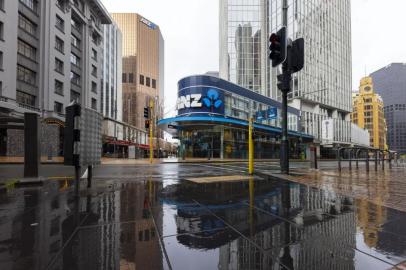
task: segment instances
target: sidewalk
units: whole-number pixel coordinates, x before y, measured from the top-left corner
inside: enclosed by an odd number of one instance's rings
[[[297,169],[291,172],[291,175],[287,175],[268,173],[260,173],[260,175],[267,175],[277,179],[287,180],[323,190],[330,191],[357,199],[362,199],[373,203],[382,206],[395,209],[406,212],[406,179],[404,176],[406,172],[405,168],[397,168],[382,170],[366,172],[364,166],[357,170],[350,170],[347,168],[343,169],[341,173],[337,170],[330,169],[316,170],[310,170]]]

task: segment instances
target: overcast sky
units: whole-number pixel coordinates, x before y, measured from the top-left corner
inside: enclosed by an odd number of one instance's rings
[[[218,13],[218,0],[102,0],[109,12],[136,12],[160,26],[165,42],[165,112],[173,112],[165,116],[173,115],[176,98],[177,84],[178,80],[186,76],[204,73],[208,71],[218,71],[219,59],[218,50],[219,46]],[[404,28],[406,24],[406,0],[351,0],[352,8],[352,20],[353,90],[357,89],[361,77],[387,65],[392,62],[406,62],[406,34]],[[386,40],[391,42],[385,51],[381,49]]]

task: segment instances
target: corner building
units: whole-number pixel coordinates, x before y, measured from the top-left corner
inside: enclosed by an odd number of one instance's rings
[[[351,82],[352,78],[351,59],[351,12],[349,0],[337,1],[324,1],[288,0],[289,11],[287,21],[288,35],[292,40],[303,37],[305,41],[305,65],[303,70],[293,76],[292,91],[290,95],[290,106],[294,107],[301,111],[301,131],[313,135],[326,150],[337,145],[351,145],[351,129],[350,114],[352,109],[351,98],[352,92]],[[275,32],[283,26],[282,19],[282,0],[263,1],[259,0],[220,0],[220,77],[253,91],[277,100],[281,100],[281,94],[277,87],[277,81],[276,76],[280,74],[280,70],[272,67],[269,58],[269,33]],[[333,119],[335,128],[333,140],[326,140],[322,135],[323,121]]]
[[[370,77],[366,77],[361,79],[359,93],[355,94],[353,98],[353,105],[352,122],[362,128],[367,129],[370,135],[370,146],[382,150],[386,150],[386,135],[387,131],[386,122],[384,116],[384,106],[382,98],[377,94],[375,93],[372,78]]]
[[[254,92],[225,80],[207,75],[199,75],[183,78],[178,83],[177,117],[158,120],[158,126],[180,140],[180,146],[179,153],[182,158],[209,158],[232,159],[248,159],[248,129],[250,113],[257,111],[266,112],[261,116],[269,115],[265,117],[256,117],[254,125],[254,153],[256,159],[278,158],[280,151],[281,125],[281,103],[270,98]],[[306,148],[305,144],[314,141],[312,136],[299,132],[299,109],[288,107],[288,126],[290,138],[290,154],[292,158],[302,158]],[[269,112],[273,110],[273,117]]]

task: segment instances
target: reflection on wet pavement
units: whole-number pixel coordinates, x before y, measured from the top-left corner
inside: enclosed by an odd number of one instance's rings
[[[156,165],[149,176],[139,174],[136,178],[98,179],[91,190],[82,189],[80,195],[75,197],[73,181],[48,181],[43,187],[28,187],[9,190],[7,194],[0,194],[0,269],[125,269],[331,269],[390,269],[406,261],[406,213],[375,203],[388,199],[387,193],[376,194],[375,202],[367,199],[349,197],[331,188],[306,186],[298,183],[271,179],[255,179],[209,183],[194,183],[184,179],[190,177],[207,176],[236,175],[215,167],[208,172],[200,166]]]

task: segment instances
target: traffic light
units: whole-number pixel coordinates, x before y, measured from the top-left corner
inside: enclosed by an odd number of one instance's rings
[[[287,42],[286,31],[286,27],[282,27],[277,33],[273,33],[270,37],[269,39],[270,43],[270,53],[269,57],[272,61],[272,67],[276,67],[280,64],[284,63],[287,57]]]
[[[145,129],[149,129],[150,127],[150,120],[145,120]]]
[[[278,81],[277,85],[278,89],[284,92],[285,91],[289,92],[290,91],[291,75],[288,73],[284,73],[276,76]]]
[[[289,68],[293,74],[303,69],[304,65],[304,38],[300,38],[293,41],[291,50],[290,51],[291,55],[290,59]]]
[[[149,118],[149,108],[148,107],[144,107],[144,118],[148,118],[147,119]]]

